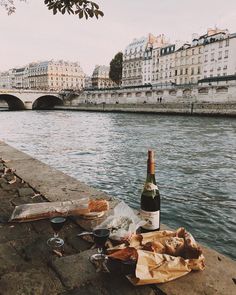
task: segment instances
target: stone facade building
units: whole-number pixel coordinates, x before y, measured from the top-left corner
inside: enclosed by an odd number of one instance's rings
[[[86,76],[85,79],[85,84],[84,88],[87,89],[91,89],[92,87],[92,77],[90,76]]]
[[[57,61],[51,60],[52,61],[39,62],[31,63],[24,67],[12,69],[6,72],[0,74],[0,87],[3,88],[33,89],[48,90],[52,90],[59,91],[64,89],[68,89],[79,90],[84,88],[85,79],[85,75],[78,62],[68,62],[61,60]]]
[[[116,86],[116,85],[109,77],[109,75],[110,67],[102,65],[96,65],[91,78],[92,82],[92,87],[100,89],[101,88],[110,88]]]
[[[200,79],[211,77],[228,76],[236,74],[236,34],[231,34],[226,30],[215,29],[208,29],[206,34],[199,36],[196,34],[193,35],[191,43],[178,41],[172,44],[163,39],[163,35],[156,37],[150,34],[148,37],[135,40],[127,46],[124,52],[123,70],[122,77],[122,86],[134,86],[148,84],[154,85],[159,84],[172,85],[197,84]]]
[[[127,86],[147,84],[151,83],[152,79],[152,58],[153,48],[158,45],[159,47],[165,43],[164,37],[163,35],[157,36],[157,37],[149,33],[148,36],[138,39],[134,39],[125,49],[123,53],[123,58],[122,81],[122,86]]]
[[[203,78],[212,77],[232,75],[236,74],[236,34],[229,34],[228,30],[222,31],[211,30],[207,36],[202,36],[204,39],[203,65]]]

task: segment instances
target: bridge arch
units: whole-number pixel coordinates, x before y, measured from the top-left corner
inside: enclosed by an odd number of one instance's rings
[[[4,100],[8,105],[9,110],[25,110],[25,106],[22,100],[15,96],[11,94],[0,94],[0,100]]]
[[[63,100],[60,98],[56,96],[52,95],[45,95],[41,96],[35,100],[32,106],[32,109],[35,110],[52,109],[57,105],[61,105],[63,104]]]

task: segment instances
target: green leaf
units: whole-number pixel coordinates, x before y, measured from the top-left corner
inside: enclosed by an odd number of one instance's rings
[[[91,10],[90,10],[87,12],[91,18],[94,16],[94,12]]]
[[[99,5],[98,4],[94,2],[90,2],[92,6],[93,6],[97,9],[99,9]]]
[[[63,7],[63,9],[61,11],[62,14],[64,15],[66,11],[66,7]]]
[[[97,10],[98,15],[102,16],[103,18],[104,14],[101,10]]]
[[[53,9],[53,13],[54,15],[57,14],[57,8],[55,6]]]
[[[79,13],[79,17],[80,19],[83,18],[84,13],[82,9]]]

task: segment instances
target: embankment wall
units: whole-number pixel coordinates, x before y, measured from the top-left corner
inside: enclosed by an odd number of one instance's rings
[[[169,114],[195,115],[204,115],[223,116],[227,116],[236,117],[236,103],[194,103],[177,102],[173,103],[143,104],[134,103],[126,104],[109,104],[105,103],[95,104],[87,103],[73,104],[60,107],[56,107],[56,109],[72,110],[79,111],[84,111],[107,112],[121,112],[144,113]]]

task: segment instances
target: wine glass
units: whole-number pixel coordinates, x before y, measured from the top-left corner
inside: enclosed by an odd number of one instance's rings
[[[94,242],[95,242],[97,247],[97,252],[99,253],[94,254],[90,257],[90,261],[93,262],[103,261],[106,259],[106,255],[104,253],[105,248],[105,244],[110,234],[110,233],[109,229],[96,229],[91,233],[93,234]]]
[[[64,241],[63,239],[59,237],[59,232],[62,228],[64,225],[66,221],[66,218],[61,216],[57,216],[50,219],[50,223],[52,228],[54,232],[54,236],[49,239],[48,239],[47,243],[50,247],[54,249],[63,247],[64,243]]]

